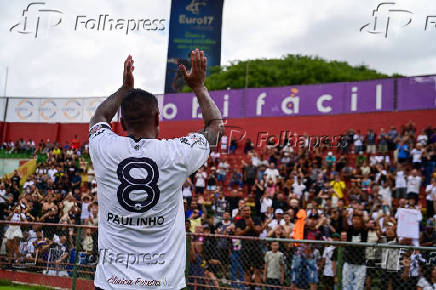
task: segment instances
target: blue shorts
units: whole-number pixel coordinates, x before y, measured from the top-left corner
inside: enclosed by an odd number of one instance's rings
[[[318,277],[318,267],[317,263],[315,259],[308,259],[303,257],[299,255],[294,255],[292,261],[290,276],[292,285],[293,284],[298,287],[303,288],[307,287],[307,284],[315,284],[319,282]]]

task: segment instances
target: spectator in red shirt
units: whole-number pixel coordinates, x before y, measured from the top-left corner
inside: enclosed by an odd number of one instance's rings
[[[74,150],[78,150],[79,148],[79,140],[77,135],[75,135],[71,142],[72,144],[72,149]]]

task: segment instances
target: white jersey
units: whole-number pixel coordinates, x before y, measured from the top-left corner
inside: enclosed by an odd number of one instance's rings
[[[89,144],[90,154],[95,170],[95,177],[97,182],[99,207],[98,216],[99,229],[98,234],[99,256],[95,277],[95,286],[105,289],[180,289],[185,287],[186,239],[184,209],[182,195],[182,186],[188,176],[197,170],[206,162],[210,151],[208,142],[202,134],[191,134],[186,137],[167,140],[149,139],[135,140],[129,137],[121,137],[111,131],[109,124],[101,122],[94,125],[90,130]]]

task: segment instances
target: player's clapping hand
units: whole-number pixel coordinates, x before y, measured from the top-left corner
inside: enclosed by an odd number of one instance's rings
[[[134,62],[131,55],[129,55],[127,59],[126,59],[124,63],[123,80],[123,88],[125,88],[130,89],[134,87],[134,81],[133,72],[134,68],[133,64]]]
[[[183,75],[185,80],[189,87],[193,89],[199,89],[203,88],[206,76],[207,59],[204,55],[204,51],[200,51],[197,49],[193,51],[191,56],[192,62],[192,67],[189,73],[186,71],[186,67],[182,64],[179,64],[179,68]]]

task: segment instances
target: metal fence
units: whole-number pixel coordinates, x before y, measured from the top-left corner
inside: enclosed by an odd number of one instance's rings
[[[416,247],[385,240],[389,237],[381,237],[382,243],[341,242],[337,237],[331,241],[302,241],[274,238],[242,237],[227,235],[195,234],[187,235],[187,265],[186,274],[188,289],[358,289],[414,289],[426,281],[431,282],[431,274],[436,264],[436,247]],[[92,280],[98,260],[97,227],[65,224],[19,223],[0,221],[0,267],[15,270],[42,273],[48,275],[72,277],[74,289],[77,278]]]

